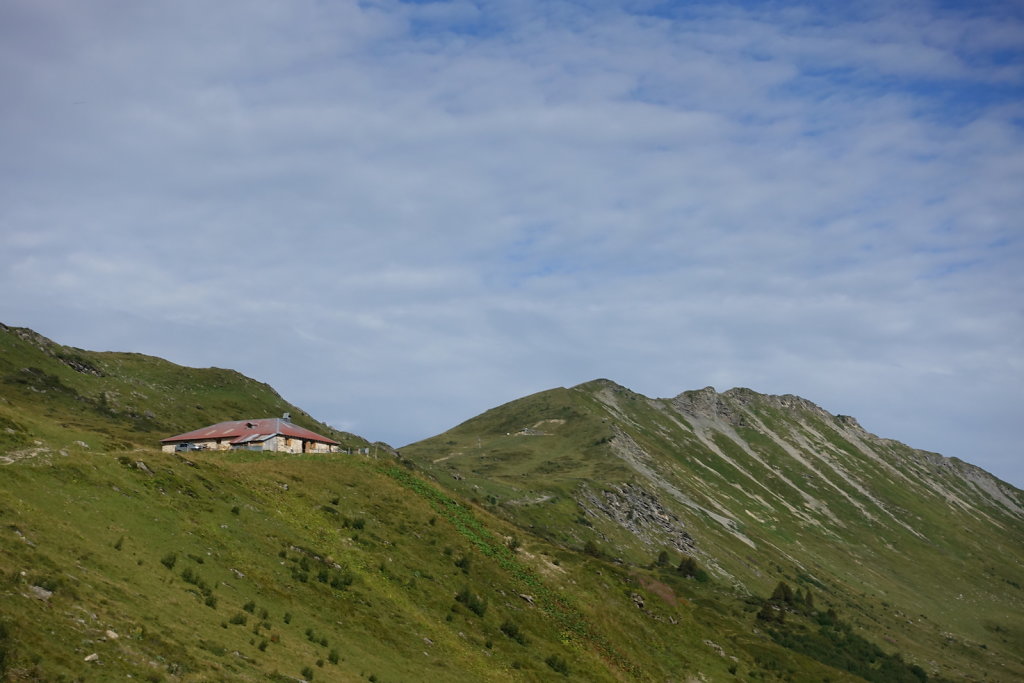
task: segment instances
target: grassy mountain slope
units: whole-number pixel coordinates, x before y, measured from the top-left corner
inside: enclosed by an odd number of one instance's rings
[[[765,396],[742,388],[719,394],[710,388],[667,399],[649,399],[603,379],[572,388],[547,391],[495,408],[439,436],[402,449],[402,455],[430,472],[436,481],[485,505],[494,513],[554,543],[568,547],[598,549],[627,563],[643,564],[663,550],[696,558],[716,581],[752,595],[768,595],[780,581],[814,594],[818,607],[846,615],[852,632],[934,674],[960,680],[1020,680],[1024,669],[1024,493],[971,465],[873,436],[848,417],[834,416],[798,396]]]
[[[188,462],[175,455],[133,452],[129,455],[89,453],[50,462],[24,460],[0,469],[3,555],[0,563],[7,680],[114,680],[129,675],[146,680],[423,680],[426,676],[448,681],[563,679],[562,668],[575,680],[685,680],[688,673],[716,681],[751,673],[767,679],[848,679],[751,631],[754,607],[736,601],[731,590],[682,578],[677,573],[620,566],[523,536],[515,552],[508,547],[517,530],[482,511],[464,506],[401,468],[359,458],[246,454]]]
[[[395,461],[344,455],[292,455],[251,452],[164,454],[154,446],[160,436],[222,419],[292,410],[270,388],[229,371],[188,369],[145,356],[88,352],[57,345],[27,330],[4,328],[0,332],[0,418],[4,419],[0,462],[0,681],[34,681],[139,679],[156,681],[263,680],[565,680],[726,680],[737,676],[767,680],[856,679],[774,642],[754,617],[762,602],[743,599],[729,586],[687,578],[670,564],[651,567],[623,565],[533,535],[430,483]]]
[[[159,358],[131,353],[95,352],[59,345],[32,331],[0,324],[0,446],[11,458],[41,450],[81,450],[85,448],[127,448],[133,446],[159,446],[159,439],[225,420],[279,416],[289,411],[295,423],[340,441],[348,449],[368,446],[367,440],[326,426],[284,400],[269,386],[246,377],[233,370],[186,368]]]
[[[362,438],[328,431],[262,385],[230,371],[189,369],[140,355],[95,353],[59,346],[27,330],[0,329],[0,680],[369,680],[806,681],[1014,680],[1021,671],[1019,492],[970,467],[879,440],[797,399],[704,391],[670,400],[646,399],[606,381],[543,393],[500,407],[392,458],[247,452],[164,454],[155,447],[159,437],[216,421],[291,411],[303,425],[362,446]],[[875,481],[877,471],[926,483],[891,486]],[[792,447],[808,464],[798,469],[783,442],[814,441],[814,448]],[[866,443],[878,461],[862,463]]]

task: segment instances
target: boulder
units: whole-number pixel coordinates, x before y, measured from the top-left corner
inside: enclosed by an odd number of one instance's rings
[[[35,585],[31,585],[30,589],[32,596],[43,601],[47,601],[53,596],[53,592],[42,587]]]

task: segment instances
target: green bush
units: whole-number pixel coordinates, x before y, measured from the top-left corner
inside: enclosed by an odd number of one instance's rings
[[[456,596],[456,601],[466,606],[471,611],[481,617],[483,616],[487,608],[487,602],[471,591],[468,587],[464,587]]]
[[[680,562],[677,568],[677,572],[688,578],[695,578],[698,582],[705,583],[709,580],[709,576],[705,570],[699,566],[695,559],[686,555]]]
[[[545,659],[545,663],[553,670],[565,676],[569,676],[569,668],[567,662],[561,657],[557,655],[551,655]]]
[[[331,587],[340,590],[344,589],[351,585],[354,581],[354,576],[350,571],[346,570],[340,574],[334,574],[331,579],[330,583]]]
[[[524,634],[515,623],[509,620],[505,620],[500,626],[500,630],[508,637],[521,645],[527,645],[528,641]]]
[[[190,567],[186,567],[181,574],[182,579],[195,586],[203,596],[208,597],[212,595],[212,589],[202,578],[199,574],[193,571]]]
[[[161,558],[160,562],[169,570],[173,570],[175,566],[177,558],[177,554],[172,552],[168,554]]]

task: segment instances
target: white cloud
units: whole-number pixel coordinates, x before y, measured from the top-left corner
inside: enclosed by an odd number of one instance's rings
[[[717,3],[646,14],[612,3],[595,10],[561,3],[379,3],[91,3],[7,3],[0,11],[0,82],[7,94],[0,116],[0,243],[3,322],[30,325],[68,344],[156,353],[187,364],[231,366],[268,382],[321,418],[397,444],[428,436],[524,392],[606,376],[656,396],[712,384],[802,394],[887,436],[977,462],[1021,485],[1024,469],[1008,448],[1024,381],[1021,308],[1022,106],[1024,16],[997,4],[966,12],[913,3],[895,12],[882,3],[826,13],[808,4],[755,8]],[[258,336],[241,321],[279,320]]]

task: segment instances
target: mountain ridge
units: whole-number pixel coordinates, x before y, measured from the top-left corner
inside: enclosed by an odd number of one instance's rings
[[[467,496],[487,499],[496,513],[555,542],[613,548],[623,562],[639,562],[666,547],[699,558],[712,576],[750,594],[764,594],[778,578],[800,585],[826,587],[836,605],[849,609],[864,595],[938,621],[953,619],[970,642],[981,643],[990,616],[1000,613],[1021,628],[1018,611],[1024,604],[1018,588],[1024,567],[1024,492],[973,465],[872,435],[855,418],[832,414],[808,400],[794,395],[774,396],[739,387],[721,393],[711,388],[685,391],[671,398],[648,398],[605,378],[534,394],[493,409],[438,436],[400,450],[442,484]],[[924,643],[932,654],[945,646],[933,633],[900,634],[896,622],[872,616],[890,639],[912,650]],[[973,608],[951,618],[948,605],[950,585],[973,585],[980,575]],[[876,568],[862,576],[850,573],[850,565]],[[505,504],[531,498],[544,504]],[[920,574],[920,566],[933,567],[928,575]]]
[[[850,416],[834,415],[800,396],[705,388],[652,399],[606,379],[542,391],[493,408],[432,438],[374,456],[240,453],[163,454],[153,440],[174,425],[290,408],[309,428],[328,429],[288,404],[271,387],[229,370],[186,368],[152,357],[54,345],[41,335],[0,328],[0,680],[74,680],[101,671],[155,680],[412,680],[425,664],[444,680],[809,680],[858,681],[1020,680],[1024,675],[1024,493],[973,465],[874,436]]]
[[[123,447],[128,444],[155,447],[162,438],[226,420],[278,416],[288,411],[295,423],[341,442],[348,448],[364,448],[371,444],[366,439],[328,426],[286,401],[269,385],[225,368],[191,368],[152,356],[132,352],[90,351],[57,343],[28,328],[8,326],[0,322],[0,398],[9,408],[4,431],[0,431],[0,445],[18,440],[25,446],[29,442],[17,436],[35,430],[36,436],[64,448],[81,448],[76,441],[91,446]],[[16,392],[18,403],[4,396],[9,391]],[[41,412],[47,420],[38,419]]]

